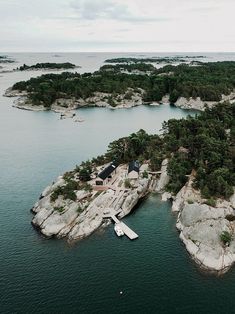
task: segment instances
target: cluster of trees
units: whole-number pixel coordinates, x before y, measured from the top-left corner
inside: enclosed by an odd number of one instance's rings
[[[182,96],[187,98],[191,97],[195,98],[200,96],[202,100],[220,101],[222,94],[229,94],[235,87],[235,61],[227,61],[223,62],[206,63],[196,66],[192,66],[184,64],[176,66],[169,65],[157,70],[150,75],[127,74],[116,71],[97,71],[93,73],[86,73],[81,75],[77,73],[47,74],[25,81],[19,82],[14,85],[12,89],[23,90],[28,92],[30,100],[34,105],[42,104],[46,107],[50,108],[51,104],[58,98],[70,98],[72,97],[85,99],[91,96],[96,92],[102,92],[116,95],[125,93],[128,88],[142,88],[145,92],[143,101],[147,102],[160,101],[164,95],[169,94],[171,103],[175,103],[178,97]]]
[[[135,57],[125,58],[125,57],[109,59],[105,60],[106,63],[124,63],[128,64],[143,63],[158,63],[156,64],[165,63],[181,62],[185,62],[187,61],[186,59],[191,57],[185,56],[187,57],[175,56],[173,57],[159,57],[141,58],[133,58]]]
[[[111,143],[105,156],[109,160],[115,160],[122,164],[134,160],[149,160],[153,171],[160,168],[161,163],[164,158],[169,158],[168,172],[170,179],[168,186],[170,192],[177,193],[188,180],[188,175],[195,171],[195,187],[201,190],[203,196],[210,200],[213,197],[221,197],[228,198],[232,195],[235,184],[235,104],[224,103],[217,105],[214,109],[209,109],[197,116],[178,120],[172,119],[164,123],[162,128],[163,132],[162,136],[154,135],[149,135],[143,130],[120,139]]]
[[[98,165],[114,161],[119,164],[137,160],[141,162],[148,160],[152,171],[159,170],[164,159],[168,157],[168,172],[170,179],[167,189],[171,192],[176,193],[180,190],[187,181],[190,174],[193,173],[195,177],[194,187],[200,190],[203,196],[208,200],[208,204],[212,205],[215,203],[214,199],[220,197],[227,199],[233,194],[233,189],[235,182],[235,104],[226,103],[222,103],[211,109],[208,108],[199,115],[183,118],[179,120],[173,119],[163,123],[161,135],[149,135],[142,129],[137,132],[125,137],[116,140],[109,144],[107,152],[103,155],[83,163],[73,171],[65,174],[64,178],[66,185],[56,189],[51,196],[52,201],[56,200],[60,194],[66,199],[76,200],[76,196],[75,191],[82,188],[90,191],[91,187],[86,183],[91,179],[91,175],[95,170]],[[78,177],[80,181],[74,180],[74,176]]]
[[[114,64],[109,64],[105,65],[100,68],[100,71],[106,71],[119,72],[126,71],[130,73],[134,71],[149,72],[155,72],[156,70],[156,69],[152,64],[140,62],[138,63],[130,63],[118,64],[112,65]]]
[[[22,71],[28,70],[32,70],[37,69],[35,70],[42,69],[72,69],[76,67],[74,64],[67,62],[65,63],[38,63],[34,65],[31,66],[24,64],[18,68],[16,69]]]

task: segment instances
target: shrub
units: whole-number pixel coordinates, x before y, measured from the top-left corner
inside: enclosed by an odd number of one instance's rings
[[[189,199],[187,200],[188,204],[193,204],[195,202],[191,199]]]
[[[142,177],[147,179],[148,177],[148,172],[145,170],[142,175]]]
[[[132,186],[130,181],[127,177],[127,179],[125,179],[124,184],[125,188],[131,188]]]
[[[66,208],[60,207],[54,207],[54,210],[60,212],[58,213],[63,213],[65,209]]]
[[[216,201],[212,198],[210,198],[206,200],[205,203],[205,204],[209,206],[214,207],[216,206]]]
[[[224,243],[222,244],[229,245],[230,245],[232,239],[232,235],[227,231],[223,231],[220,236],[220,240]]]

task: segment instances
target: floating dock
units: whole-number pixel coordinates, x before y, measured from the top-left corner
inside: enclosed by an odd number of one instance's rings
[[[138,237],[138,235],[124,223],[123,222],[119,222],[118,224],[119,226],[127,237],[131,240],[137,239]]]
[[[105,213],[104,218],[111,218],[122,230],[127,237],[131,240],[137,239],[138,237],[138,235],[130,228],[123,222],[122,222],[116,217],[112,211],[111,209],[110,214]]]

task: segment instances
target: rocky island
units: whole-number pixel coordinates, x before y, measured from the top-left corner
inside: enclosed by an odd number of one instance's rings
[[[9,63],[14,63],[15,61],[7,56],[1,56],[0,54],[0,64]]]
[[[80,240],[111,221],[106,219],[111,214],[121,218],[130,213],[142,198],[151,192],[161,193],[163,201],[170,199],[172,203],[172,211],[177,213],[177,226],[181,238],[193,260],[203,269],[221,274],[227,271],[235,261],[235,189],[235,126],[234,122],[235,110],[235,104],[226,102],[207,109],[198,116],[178,120],[172,119],[163,124],[162,135],[149,135],[143,130],[113,142],[109,146],[106,154],[83,163],[70,172],[66,173],[58,178],[53,184],[46,188],[33,208],[34,217],[32,223],[46,236],[67,237],[68,241]]]
[[[21,109],[34,110],[52,110],[62,112],[67,112],[81,107],[88,106],[106,107],[114,109],[123,108],[128,108],[144,104],[163,104],[161,103],[173,104],[181,108],[188,109],[194,109],[202,111],[207,107],[213,107],[216,103],[226,101],[235,102],[234,84],[235,80],[235,62],[231,61],[225,61],[223,62],[209,62],[198,65],[181,64],[177,66],[168,65],[156,70],[153,65],[145,63],[138,63],[117,65],[106,65],[100,68],[100,70],[93,73],[86,73],[82,74],[65,72],[60,74],[47,74],[25,81],[18,82],[11,88],[6,91],[5,96],[18,96],[19,98],[14,102],[14,106]]]
[[[15,71],[19,71],[36,70],[63,70],[74,69],[79,67],[73,64],[68,62],[64,63],[52,63],[48,62],[46,63],[37,63],[34,65],[29,66],[29,65],[24,64],[21,66],[15,69]]]
[[[195,61],[195,59],[199,59],[200,60],[205,58],[207,57],[200,55],[202,56],[178,56],[158,57],[147,57],[149,58],[143,57],[139,58],[131,57],[130,58],[126,57],[114,58],[105,60],[106,63],[117,63],[115,64],[122,63],[132,64],[145,63],[149,63],[164,64],[181,63],[185,63],[190,61],[191,60]]]

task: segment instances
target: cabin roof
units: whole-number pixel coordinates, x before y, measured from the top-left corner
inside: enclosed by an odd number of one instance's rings
[[[112,162],[109,166],[102,170],[98,175],[98,177],[102,179],[103,180],[104,180],[116,169],[118,165],[116,163]]]
[[[140,165],[139,161],[132,161],[129,163],[128,172],[129,173],[133,171],[138,172],[139,174],[140,169]]]

